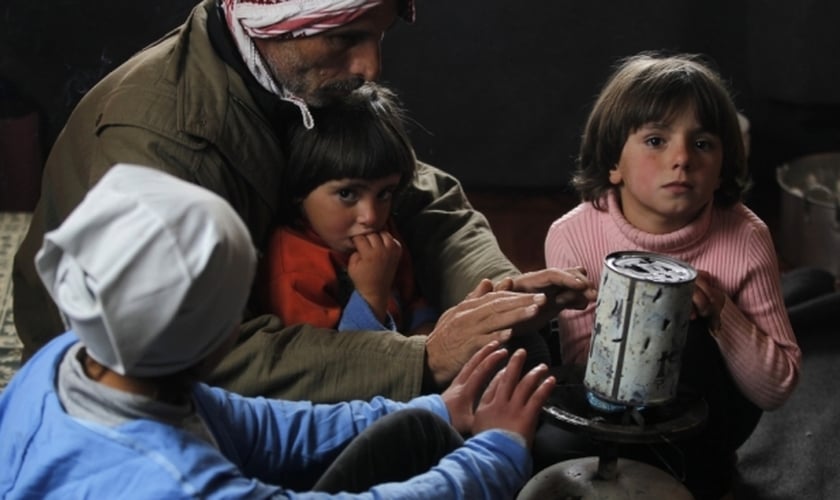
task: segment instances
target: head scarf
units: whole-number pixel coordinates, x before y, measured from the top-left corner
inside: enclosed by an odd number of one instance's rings
[[[145,377],[173,374],[196,364],[230,338],[241,317],[255,269],[256,257],[247,228],[227,202],[211,192],[158,170],[130,165],[118,165],[109,170],[59,228],[46,234],[43,246],[36,256],[36,267],[43,282],[71,328],[86,346],[88,353],[94,360],[122,375]]]
[[[384,0],[223,0],[225,18],[235,43],[248,69],[262,87],[278,96],[282,99],[296,105],[301,111],[306,129],[312,129],[314,122],[305,102],[286,89],[278,85],[253,43],[253,38],[292,38],[312,36],[334,28],[348,24],[375,6],[382,4]],[[414,0],[398,0],[399,15],[408,22],[413,22],[415,16]]]

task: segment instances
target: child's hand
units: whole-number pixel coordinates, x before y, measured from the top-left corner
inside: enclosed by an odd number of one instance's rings
[[[546,403],[555,385],[555,378],[548,375],[548,367],[542,363],[520,377],[526,358],[526,352],[519,348],[510,358],[508,365],[496,374],[483,394],[478,406],[475,411],[471,433],[476,434],[488,429],[501,429],[523,436],[529,449],[533,444],[534,437],[542,406]]]
[[[502,360],[508,356],[507,351],[500,347],[500,343],[494,340],[489,342],[475,352],[467,361],[441,395],[449,413],[452,426],[462,435],[469,435],[473,430],[475,403],[484,387],[493,376]]]
[[[720,325],[720,314],[726,300],[726,295],[720,288],[716,286],[714,278],[706,271],[698,270],[698,274],[695,282],[695,289],[692,297],[693,307],[694,310],[692,316],[697,316],[709,319],[709,326],[714,330],[718,329]]]
[[[462,434],[477,434],[488,429],[502,429],[522,436],[528,446],[532,445],[535,431],[541,409],[550,395],[556,381],[554,377],[548,376],[548,369],[543,363],[520,377],[526,357],[525,350],[519,349],[511,356],[508,365],[494,375],[500,362],[508,355],[497,341],[491,341],[480,349],[468,360],[449,386],[441,395],[448,409],[453,427]],[[475,408],[475,401],[485,386],[479,404]]]
[[[400,243],[385,230],[376,233],[354,236],[352,240],[356,250],[349,258],[347,270],[349,276],[353,282],[357,292],[365,299],[379,319],[384,322],[387,315],[387,309],[392,286],[402,251]]]

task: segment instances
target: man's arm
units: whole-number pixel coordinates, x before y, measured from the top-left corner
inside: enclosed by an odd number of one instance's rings
[[[260,395],[290,399],[307,399],[317,402],[334,402],[352,399],[369,399],[377,394],[399,401],[405,401],[424,392],[433,392],[445,388],[472,355],[488,343],[508,341],[513,326],[534,318],[545,301],[545,295],[502,291],[495,292],[477,287],[469,298],[444,312],[429,335],[406,336],[391,331],[363,331],[341,332],[304,325],[284,326],[276,316],[262,315],[242,325],[239,343],[207,381],[244,395]]]
[[[376,395],[384,395],[398,401],[405,401],[420,394],[423,383],[425,348],[425,336],[407,337],[395,332],[385,331],[363,331],[343,332],[304,325],[285,327],[277,316],[263,315],[243,324],[240,329],[240,341],[210,377],[208,382],[248,396],[258,395],[288,399],[306,399],[318,402],[334,402],[355,399],[369,399]]]
[[[398,199],[395,208],[395,220],[412,256],[415,273],[424,295],[438,310],[442,311],[460,302],[484,279],[497,280],[505,277],[520,275],[519,271],[502,252],[485,216],[471,206],[460,184],[456,178],[436,168],[419,162],[416,180]]]

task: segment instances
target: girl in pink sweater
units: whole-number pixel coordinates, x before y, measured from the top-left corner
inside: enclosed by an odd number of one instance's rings
[[[666,254],[690,263],[698,272],[693,300],[695,316],[683,356],[681,383],[699,391],[710,406],[710,417],[701,436],[677,444],[685,455],[686,483],[699,498],[721,496],[732,473],[734,452],[753,430],[762,411],[777,408],[789,397],[798,380],[800,353],[781,296],[778,266],[771,236],[765,224],[740,201],[748,186],[747,162],[735,106],[721,77],[697,56],[641,54],[623,61],[601,92],[587,121],[573,183],[584,202],[552,224],[545,240],[546,265],[563,268],[582,265],[594,283],[600,282],[604,257],[615,250],[639,250]],[[562,363],[585,367],[595,312],[595,303],[583,310],[566,310],[559,315]]]

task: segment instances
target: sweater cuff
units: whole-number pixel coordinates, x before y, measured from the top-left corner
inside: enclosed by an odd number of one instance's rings
[[[396,331],[396,326],[390,314],[386,316],[386,324],[382,324],[378,319],[367,302],[355,289],[343,310],[338,327],[338,331],[357,330],[385,330]]]

